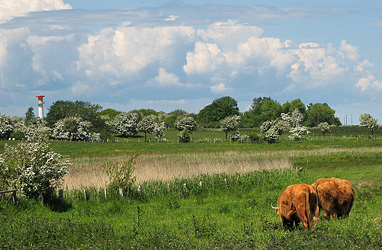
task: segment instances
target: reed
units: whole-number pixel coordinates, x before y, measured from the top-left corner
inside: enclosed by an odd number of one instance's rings
[[[352,158],[369,154],[381,154],[382,148],[378,147],[346,148],[337,147],[323,148],[318,147],[316,148],[299,150],[295,149],[290,150],[246,151],[203,152],[170,154],[151,154],[141,155],[137,158],[135,175],[138,183],[149,181],[168,181],[178,178],[190,178],[204,174],[215,174],[224,173],[228,174],[245,173],[260,170],[266,170],[288,168],[293,167],[293,159],[302,158],[309,160],[310,159],[324,157],[348,157]],[[67,189],[80,189],[90,187],[102,188],[107,186],[109,180],[104,170],[103,166],[106,161],[120,161],[127,160],[128,156],[114,156],[110,157],[90,157],[75,158],[67,176],[65,177],[63,186]]]

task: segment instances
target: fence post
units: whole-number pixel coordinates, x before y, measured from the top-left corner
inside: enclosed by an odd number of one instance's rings
[[[83,190],[85,201],[89,200],[88,199],[87,190],[85,189]]]
[[[202,189],[203,185],[202,181],[201,180],[199,184],[201,189]]]
[[[104,187],[104,194],[106,199],[107,197],[107,192],[108,192],[106,187],[105,189]]]
[[[121,188],[119,188],[119,194],[123,197],[124,196],[123,193],[123,189]]]
[[[141,186],[139,184],[137,188],[139,194],[141,194]]]

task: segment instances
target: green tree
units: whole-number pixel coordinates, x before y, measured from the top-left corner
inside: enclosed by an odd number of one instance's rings
[[[25,118],[25,125],[28,126],[33,118],[35,117],[33,110],[33,107],[29,107],[27,112],[24,114],[26,115]]]
[[[248,125],[251,127],[259,127],[263,122],[268,121],[274,120],[280,117],[283,109],[282,110],[282,105],[276,101],[271,99],[270,97],[261,97],[257,98],[254,98],[253,102],[249,111],[245,113],[243,118],[244,124]]]
[[[76,116],[80,117],[84,120],[89,121],[94,125],[100,117],[96,114],[103,108],[97,104],[91,104],[90,102],[78,101],[73,102],[71,101],[64,101],[60,100],[53,103],[50,107],[48,112],[46,116],[46,120],[48,124],[51,128],[57,121],[62,119],[66,117],[71,117]]]
[[[167,128],[168,127],[174,128],[175,126],[176,119],[180,116],[183,116],[189,114],[185,111],[180,109],[178,109],[171,112],[166,115],[165,116],[163,120],[164,120],[164,124]]]
[[[140,109],[137,111],[141,113],[143,117],[151,115],[154,115],[156,118],[159,114],[160,113],[152,109]]]
[[[287,102],[282,105],[282,108],[284,113],[288,113],[292,112],[297,109],[301,112],[300,113],[304,115],[306,111],[306,106],[300,99],[296,99],[291,102]]]
[[[116,116],[122,112],[118,111],[117,111],[113,109],[109,108],[98,112],[97,115],[106,120],[111,120],[115,118],[115,116]]]
[[[359,119],[360,123],[360,126],[365,127],[367,127],[371,132],[371,134],[373,134],[375,130],[379,128],[379,125],[377,123],[377,119],[373,118],[370,114],[368,114],[364,113],[366,114],[362,114]]]
[[[74,116],[82,118],[82,120],[91,122],[90,132],[95,133],[100,133],[101,138],[104,139],[110,137],[110,132],[111,128],[107,125],[106,120],[102,118],[99,114],[100,110],[102,110],[101,106],[97,104],[93,104],[89,102],[79,101],[71,102],[73,101],[64,101],[60,100],[53,103],[48,112],[46,116],[47,126],[52,128],[56,122],[67,117],[74,117]]]
[[[310,103],[308,106],[308,110],[306,112],[306,116],[305,125],[309,127],[315,127],[319,124],[323,122],[327,122],[330,125],[341,125],[340,119],[334,116],[335,112],[333,109],[331,109],[327,103],[322,103],[324,104],[318,103],[314,104]]]
[[[198,114],[196,119],[199,125],[206,127],[211,127],[218,128],[220,125],[220,121],[225,118],[229,116],[238,115],[240,114],[239,109],[237,105],[237,101],[229,96],[226,96],[215,100],[209,105],[203,108]]]

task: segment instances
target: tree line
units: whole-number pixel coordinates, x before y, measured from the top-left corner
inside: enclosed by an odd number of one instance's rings
[[[236,132],[230,137],[237,140],[240,136],[237,131],[238,128],[259,128],[264,138],[269,133],[271,138],[276,134],[280,135],[286,131],[298,130],[298,133],[306,133],[305,127],[320,127],[324,135],[328,130],[328,126],[336,126],[341,125],[340,119],[335,116],[335,111],[326,103],[310,103],[306,106],[299,98],[282,104],[269,97],[255,97],[248,111],[240,112],[236,100],[228,95],[214,100],[211,104],[207,105],[196,114],[179,109],[168,113],[147,109],[133,110],[129,112],[123,112],[112,109],[103,109],[100,105],[82,101],[68,101],[58,100],[51,105],[44,119],[36,118],[31,106],[23,117],[9,117],[5,115],[0,115],[0,138],[14,138],[31,140],[45,138],[64,140],[85,140],[100,141],[105,140],[115,134],[122,136],[135,136],[140,132],[144,132],[146,141],[147,135],[155,133],[155,138],[159,141],[164,140],[163,136],[166,128],[175,128],[179,130],[179,139],[183,142],[189,142],[192,132],[200,128],[218,128],[225,132],[228,140],[228,132],[232,131]],[[364,114],[360,119],[360,125],[368,127],[373,132],[379,125],[370,115]],[[269,138],[269,142],[274,141]]]

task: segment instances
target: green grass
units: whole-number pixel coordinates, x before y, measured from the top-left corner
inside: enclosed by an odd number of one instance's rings
[[[106,199],[94,189],[94,195],[89,195],[89,200],[85,201],[80,191],[76,196],[75,192],[67,194],[66,200],[69,204],[65,212],[55,212],[37,202],[23,200],[18,207],[10,205],[1,209],[0,248],[53,249],[202,249],[268,249],[272,248],[281,249],[380,249],[381,245],[382,213],[379,208],[381,204],[382,187],[378,185],[356,187],[356,200],[350,217],[336,221],[325,221],[322,217],[315,231],[298,230],[290,232],[282,229],[280,220],[270,207],[271,203],[275,203],[280,192],[289,184],[313,181],[306,171],[286,170],[288,171],[257,172],[244,175],[231,177],[223,176],[204,177],[204,181],[215,180],[214,188],[198,189],[199,178],[173,181],[173,186],[188,182],[189,192],[185,192],[182,185],[170,192],[160,192],[159,187],[155,196],[147,186],[142,189],[143,194],[134,198],[115,197]],[[222,181],[224,177],[230,178],[227,185]]]
[[[382,249],[382,239],[382,157],[379,151],[382,139],[370,139],[368,135],[357,136],[351,135],[354,130],[339,132],[331,136],[314,135],[310,140],[298,142],[283,140],[276,144],[259,143],[202,142],[197,141],[187,144],[179,144],[175,142],[159,143],[145,143],[137,138],[108,143],[52,142],[52,146],[56,152],[69,155],[73,158],[88,157],[92,159],[136,153],[143,154],[167,154],[227,151],[231,150],[264,151],[288,156],[293,164],[293,169],[273,171],[263,171],[230,175],[222,174],[204,175],[189,179],[177,179],[170,182],[170,190],[167,182],[141,182],[141,194],[135,188],[130,192],[129,197],[120,197],[118,193],[110,191],[106,199],[102,190],[94,189],[88,190],[88,200],[84,199],[83,190],[66,191],[64,201],[57,202],[50,206],[44,206],[39,202],[20,199],[19,206],[0,204],[0,249],[342,249]],[[280,219],[271,208],[271,203],[276,204],[278,196],[287,185],[298,183],[313,183],[317,178],[335,177],[348,179],[355,187],[356,199],[350,217],[335,221],[326,221],[322,215],[315,231],[297,230],[289,232],[282,229]],[[0,144],[16,142],[1,141]],[[204,137],[208,134],[201,134],[200,138]]]

